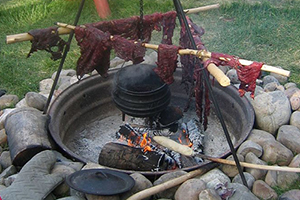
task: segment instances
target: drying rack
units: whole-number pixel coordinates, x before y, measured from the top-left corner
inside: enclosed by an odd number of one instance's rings
[[[187,33],[192,45],[192,49],[183,49],[178,52],[180,54],[187,54],[194,55],[200,59],[204,61],[211,57],[211,53],[207,51],[203,50],[199,51],[194,40],[188,23],[186,18],[186,14],[193,13],[210,9],[218,8],[219,4],[203,7],[199,9],[195,9],[183,10],[180,0],[173,0],[174,6],[181,25],[185,25]],[[60,27],[57,32],[60,34],[69,34],[68,40],[63,52],[63,54],[58,68],[56,74],[46,105],[44,110],[44,114],[46,114],[59,79],[60,74],[62,70],[65,60],[70,49],[70,45],[74,35],[74,30],[78,23],[85,1],[86,0],[82,0],[79,7],[77,14],[74,21],[73,25],[71,25],[60,23],[56,23]],[[202,75],[207,86],[210,97],[213,104],[215,108],[216,113],[219,119],[225,135],[232,154],[242,180],[243,184],[247,187],[247,183],[244,175],[234,147],[231,140],[223,117],[217,102],[214,96],[211,85],[209,80],[209,76],[206,70],[202,70]],[[230,81],[228,77],[217,67],[213,64],[209,64],[207,69],[221,85],[225,87],[230,85]],[[12,35],[7,37],[7,44],[23,41],[34,39],[30,35],[25,33],[25,34]],[[273,72],[289,77],[290,73],[291,72],[267,65],[263,65],[261,70]],[[147,44],[143,43],[144,47],[153,49],[157,49],[158,45]],[[239,62],[243,65],[249,65],[253,62],[247,60],[239,59]],[[143,0],[140,0],[140,14],[141,20],[143,17]]]

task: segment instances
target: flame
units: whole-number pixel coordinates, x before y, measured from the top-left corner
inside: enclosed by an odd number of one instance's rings
[[[128,144],[126,145],[133,147],[134,145],[132,142],[132,140],[128,139]]]
[[[193,144],[189,139],[188,135],[185,129],[183,129],[182,132],[183,133],[179,135],[178,139],[179,143],[189,147],[192,147],[193,145]],[[181,138],[182,138],[184,133],[185,137],[184,135],[185,139],[185,142],[183,142]]]

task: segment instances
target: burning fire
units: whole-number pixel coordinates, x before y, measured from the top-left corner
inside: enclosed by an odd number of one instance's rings
[[[121,134],[119,140],[122,141],[127,141],[127,145],[133,147],[139,147],[143,148],[143,152],[153,151],[150,145],[151,141],[151,138],[148,137],[148,133],[144,133],[142,139],[141,136],[137,136],[133,133],[135,132],[131,132],[128,137],[128,139],[122,135]]]
[[[189,138],[187,132],[186,134],[186,130],[183,129],[181,134],[179,135],[178,139],[179,143],[185,145],[189,147],[192,147],[193,146],[193,142],[192,144]],[[183,136],[184,138],[185,141],[182,140]]]

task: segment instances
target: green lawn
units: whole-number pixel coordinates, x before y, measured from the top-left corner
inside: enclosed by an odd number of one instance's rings
[[[299,84],[300,80],[298,70],[300,63],[300,53],[299,55],[300,39],[300,1],[285,0],[272,0],[268,1],[264,0],[256,1],[247,0],[233,1],[228,0],[224,1],[219,0],[213,1],[186,0],[181,2],[185,8],[189,8],[218,3],[222,4],[220,9],[203,12],[190,17],[207,31],[202,39],[209,51],[214,51],[226,53],[238,56],[245,59],[260,61],[270,65],[280,66],[292,72],[290,80]],[[30,58],[26,58],[31,46],[31,42],[24,42],[12,44],[5,44],[5,39],[7,35],[23,33],[33,29],[46,28],[52,26],[56,21],[73,24],[81,0],[0,0],[0,37],[2,41],[0,47],[0,88],[5,89],[11,94],[15,94],[22,98],[29,91],[38,91],[38,84],[42,79],[50,77],[52,73],[56,71],[60,61],[52,61],[49,55],[44,52],[36,52]],[[139,1],[117,0],[109,0],[110,6],[112,13],[109,19],[116,19],[139,15]],[[144,14],[150,14],[156,12],[163,12],[174,10],[172,0],[144,0]],[[79,24],[101,21],[97,14],[92,0],[86,0]],[[80,51],[76,44],[74,39],[63,69],[73,68],[75,70],[76,62],[80,55]]]

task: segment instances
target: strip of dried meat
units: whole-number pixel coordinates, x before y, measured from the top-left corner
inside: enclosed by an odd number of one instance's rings
[[[160,77],[165,83],[170,84],[174,82],[173,74],[175,71],[177,67],[178,49],[179,51],[180,47],[173,45],[160,44],[158,48],[158,58],[157,63],[156,61],[157,66],[154,70]]]
[[[32,30],[28,32],[33,38],[34,39],[30,42],[32,43],[30,51],[26,57],[30,57],[33,52],[40,50],[45,50],[50,53],[52,54],[51,59],[54,60],[60,59],[62,57],[62,53],[65,45],[67,45],[65,41],[59,37],[57,29],[59,28],[55,27],[48,27],[50,28]]]
[[[247,92],[251,92],[251,97],[254,98],[254,93],[256,86],[256,79],[260,76],[263,63],[259,62],[254,62],[251,64],[247,66],[241,64],[238,57],[232,56],[227,54],[212,52],[211,54],[211,58],[205,62],[205,65],[208,65],[209,63],[213,63],[218,66],[229,66],[237,70],[238,77],[241,82],[239,89],[240,96],[242,96]]]
[[[107,76],[107,72],[109,68],[110,62],[110,54],[112,46],[110,39],[110,34],[93,27],[81,28],[83,27],[75,27],[75,37],[81,50],[81,55],[77,62],[77,76],[80,78],[85,74],[92,72],[95,68],[100,75],[105,77]]]
[[[133,64],[137,64],[142,62],[143,61],[144,61],[143,57],[145,56],[146,49],[143,47],[141,42],[137,42],[133,40],[128,40],[120,36],[114,36],[112,39],[112,44],[117,56],[125,60],[126,61],[133,61]]]
[[[162,44],[167,44],[171,45],[172,43],[172,39],[176,23],[176,17],[177,13],[174,11],[169,11],[171,12],[164,13],[163,16],[162,27],[163,25],[163,33]]]

